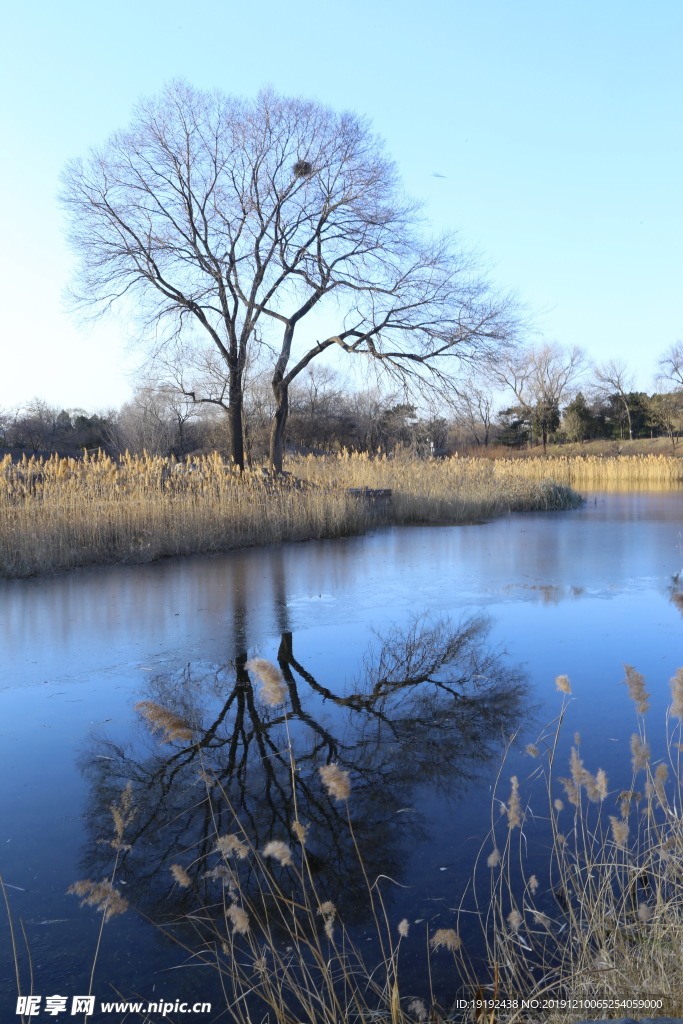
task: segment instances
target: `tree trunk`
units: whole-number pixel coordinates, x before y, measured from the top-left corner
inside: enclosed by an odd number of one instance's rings
[[[281,473],[283,468],[285,431],[288,413],[288,386],[282,382],[273,385],[276,407],[271,426],[269,460],[271,472]]]
[[[233,463],[242,471],[244,470],[243,418],[243,400],[241,374],[231,373],[229,389],[229,405],[228,412],[230,428],[230,452]]]

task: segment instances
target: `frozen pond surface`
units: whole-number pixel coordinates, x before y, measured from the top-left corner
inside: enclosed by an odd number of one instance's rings
[[[316,767],[332,759],[352,768],[352,814],[374,870],[385,870],[404,886],[391,900],[395,915],[447,927],[490,822],[491,792],[506,731],[521,730],[503,777],[532,772],[523,747],[560,708],[554,677],[569,675],[574,695],[566,731],[567,747],[578,728],[589,767],[603,766],[616,787],[630,776],[629,742],[635,715],[622,685],[624,662],[644,673],[652,693],[653,733],[663,722],[671,677],[683,661],[678,573],[683,569],[683,494],[598,494],[577,512],[521,515],[469,527],[395,529],[360,538],[292,545],[139,566],[82,570],[59,577],[0,583],[0,625],[3,643],[0,691],[0,866],[16,920],[23,919],[32,953],[36,993],[85,993],[101,917],[64,892],[76,879],[106,877],[112,851],[96,841],[110,834],[109,805],[129,778],[139,806],[134,845],[119,873],[131,903],[157,919],[190,907],[167,873],[171,862],[191,863],[196,844],[211,846],[197,773],[204,766],[220,776],[244,811],[259,847],[288,828],[283,726],[253,698],[244,667],[247,655],[281,661],[289,684],[292,744],[300,766],[321,886],[341,905],[361,938],[368,924],[336,808],[322,801]],[[186,954],[132,911],[106,924],[94,992],[107,999],[113,983],[121,992],[173,1000],[216,991],[208,969],[188,966]],[[436,682],[455,683],[450,690],[422,682],[396,688],[382,682],[401,674],[395,656],[447,617],[454,632],[467,631],[461,655]],[[179,757],[180,745],[159,746],[134,710],[136,701],[151,699],[189,715],[204,737],[201,757]],[[0,1004],[14,1012],[14,984],[4,919],[0,925]]]

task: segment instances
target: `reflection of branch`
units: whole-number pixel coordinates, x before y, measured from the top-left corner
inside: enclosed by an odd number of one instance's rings
[[[396,811],[410,802],[416,778],[447,789],[464,788],[495,753],[503,733],[517,726],[526,689],[522,674],[505,666],[499,653],[487,647],[489,624],[484,618],[473,618],[457,628],[445,620],[432,623],[425,616],[415,619],[407,630],[393,629],[372,646],[365,658],[363,675],[348,692],[324,686],[294,657],[292,632],[282,631],[277,659],[287,686],[287,714],[257,702],[244,653],[235,659],[231,686],[224,668],[200,675],[188,664],[178,676],[156,677],[149,690],[155,701],[191,723],[197,741],[180,749],[155,747],[152,753],[133,755],[109,743],[104,762],[101,742],[90,754],[85,767],[92,780],[91,827],[99,834],[113,797],[115,778],[132,779],[138,808],[132,852],[124,857],[128,884],[139,889],[142,898],[168,900],[167,866],[191,850],[196,884],[207,885],[206,872],[214,866],[216,835],[236,830],[233,810],[256,849],[272,838],[287,838],[295,818],[309,826],[307,849],[312,864],[325,875],[327,888],[341,884],[351,894],[363,891],[354,848],[337,807],[323,792],[316,769],[334,760],[351,772],[354,780],[351,808],[357,841],[367,840],[366,869],[371,876],[385,870],[399,878],[404,858],[399,847],[421,832],[420,817],[413,818],[409,829],[394,829]],[[316,718],[305,696],[312,692],[337,709],[324,723]],[[220,694],[220,704],[211,712],[211,696]],[[210,784],[197,791],[199,773]],[[96,846],[91,858],[102,859],[104,851]]]
[[[291,632],[287,632],[282,635],[277,658],[284,677],[288,685],[289,695],[295,718],[307,724],[313,732],[321,737],[323,743],[315,748],[316,754],[327,746],[328,761],[338,756],[339,752],[338,743],[327,730],[306,713],[302,706],[292,668],[296,671],[312,690],[339,705],[344,704],[344,700],[336,696],[328,689],[319,684],[314,677],[295,660],[293,653],[293,638]]]

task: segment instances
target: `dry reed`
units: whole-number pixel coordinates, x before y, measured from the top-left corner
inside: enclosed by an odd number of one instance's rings
[[[518,472],[531,481],[548,478],[581,491],[598,491],[679,490],[683,484],[683,459],[667,455],[650,454],[608,456],[592,455],[554,456],[546,458],[521,458],[496,460],[514,474],[514,465],[519,465]]]
[[[683,481],[683,460],[667,456],[563,457],[548,459],[418,459],[405,452],[389,458],[344,452],[331,458],[303,457],[290,461],[292,475],[276,480],[259,470],[240,474],[226,466],[217,454],[188,459],[184,464],[158,457],[126,455],[119,461],[100,455],[77,459],[26,459],[14,464],[8,455],[0,463],[0,576],[17,577],[89,564],[150,561],[165,556],[227,550],[233,547],[363,532],[369,522],[412,523],[453,523],[474,521],[514,511],[567,508],[578,503],[568,488],[595,490],[678,489]],[[393,503],[382,515],[370,518],[368,505],[347,493],[348,488],[392,489]]]
[[[127,455],[118,461],[99,455],[82,459],[26,459],[14,464],[8,456],[0,462],[0,576],[21,577],[91,564],[152,561],[162,557],[220,551],[236,547],[341,535],[363,531],[369,514],[343,492],[297,486],[287,478],[279,483],[260,472],[235,473],[215,454],[178,463],[157,457]]]
[[[240,473],[231,469],[215,454],[180,462],[156,457],[127,455],[118,461],[102,455],[73,459],[26,459],[14,464],[8,455],[0,463],[0,576],[13,578],[89,564],[150,561],[170,555],[188,555],[256,545],[350,535],[366,530],[371,523],[470,522],[514,511],[569,508],[579,503],[578,496],[547,478],[548,474],[532,476],[523,465],[474,459],[420,460],[406,454],[387,459],[348,454],[334,459],[305,458],[292,461],[293,475],[275,478],[260,470]],[[392,488],[392,505],[377,516],[368,503],[348,494],[348,487]]]
[[[319,483],[333,478],[349,487],[394,487],[410,496],[428,492],[434,499],[455,500],[461,490],[465,499],[471,494],[480,494],[483,500],[509,496],[523,510],[533,494],[532,485],[563,485],[583,491],[677,490],[683,486],[683,459],[666,455],[600,456],[561,456],[544,459],[532,458],[484,459],[470,456],[419,460],[406,453],[387,458],[374,457],[364,454],[342,453],[335,458],[319,459],[311,456],[294,460],[290,466],[296,474]]]
[[[541,465],[535,470],[523,460],[494,460],[474,458],[418,459],[408,452],[398,452],[390,457],[344,452],[335,457],[323,459],[312,456],[292,460],[289,465],[297,476],[321,487],[391,489],[393,494],[390,521],[395,524],[472,522],[516,511],[554,510],[576,507],[581,500]]]
[[[532,477],[525,464],[472,459],[420,460],[404,453],[390,459],[351,455],[328,459],[306,458],[291,461],[292,474],[277,479],[258,469],[238,474],[215,453],[178,462],[158,457],[126,455],[118,461],[101,454],[77,460],[53,456],[48,459],[26,458],[15,464],[8,455],[0,463],[0,576],[21,577],[84,565],[117,562],[145,562],[168,556],[223,551],[237,547],[362,533],[371,524],[433,522],[454,523],[475,521],[513,511],[570,508],[580,500],[565,487],[550,481],[548,472]],[[366,502],[348,493],[349,488],[392,488],[392,505],[377,516]]]
[[[614,1010],[597,1016],[683,1015],[683,966],[679,957],[683,935],[683,811],[680,753],[681,723],[675,720],[679,671],[672,681],[672,704],[667,713],[666,747],[668,764],[653,761],[644,718],[649,706],[644,678],[626,665],[626,682],[637,713],[637,732],[631,737],[632,771],[631,789],[610,793],[605,771],[589,772],[579,754],[579,736],[571,750],[568,778],[558,778],[554,766],[566,703],[561,710],[556,731],[544,733],[534,745],[546,751],[542,767],[534,767],[533,779],[544,776],[547,810],[540,813],[550,824],[553,846],[541,869],[527,879],[524,870],[535,841],[530,823],[514,834],[492,819],[491,832],[479,857],[487,864],[486,883],[475,878],[473,891],[487,951],[478,967],[469,966],[471,988],[482,987],[482,970],[487,977],[481,992],[517,1001],[518,1010],[507,1015],[507,1020],[524,1019],[522,999],[545,1001],[544,1021],[567,1024],[583,1014],[577,1001],[597,1000],[594,1008]],[[570,805],[555,797],[557,785],[562,783]],[[471,909],[462,903],[465,922],[471,919]],[[539,819],[539,808],[529,815],[529,823]],[[619,813],[609,813],[615,803]]]

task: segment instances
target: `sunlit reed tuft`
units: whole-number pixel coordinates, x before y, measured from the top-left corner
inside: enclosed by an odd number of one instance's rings
[[[511,778],[511,791],[508,803],[505,808],[508,820],[508,825],[510,829],[521,826],[522,816],[521,804],[519,798],[519,785],[517,775]]]
[[[334,922],[336,915],[336,906],[330,901],[325,901],[318,907],[318,913],[323,919],[325,933],[328,939],[332,940],[334,932]]]
[[[414,1016],[418,1024],[424,1024],[428,1016],[428,1011],[424,1002],[420,999],[413,999],[408,1005],[408,1012]]]
[[[568,694],[572,693],[570,681],[567,675],[558,675],[555,680],[557,690],[564,693]]]
[[[459,949],[462,944],[460,936],[452,929],[447,929],[441,928],[436,931],[430,939],[429,943],[432,949],[436,951],[443,948],[454,952]]]
[[[192,881],[186,870],[180,864],[173,864],[170,868],[171,874],[178,885],[182,888],[188,888],[192,885]]]
[[[339,802],[348,800],[350,795],[351,789],[349,775],[348,771],[342,769],[335,763],[319,767],[319,773],[329,796],[333,797]]]
[[[256,675],[261,684],[259,697],[264,704],[274,707],[284,704],[286,700],[287,690],[282,674],[279,668],[267,659],[259,658],[253,658],[248,662],[246,667]]]
[[[645,903],[641,902],[638,907],[637,914],[638,918],[641,922],[646,923],[652,920],[653,914],[652,907]]]
[[[272,840],[267,843],[263,850],[263,857],[271,857],[278,861],[282,866],[286,866],[292,864],[291,849],[287,844],[278,840]]]
[[[678,668],[675,675],[670,681],[670,685],[672,696],[671,715],[679,720],[683,719],[683,668]]]
[[[249,853],[249,849],[247,845],[241,841],[234,835],[225,835],[218,837],[216,844],[216,849],[221,855],[227,859],[233,854],[239,859],[246,859]]]
[[[628,840],[630,828],[627,822],[613,816],[609,817],[613,839],[617,846],[625,849]]]
[[[626,679],[625,677],[624,683],[628,689],[630,698],[635,702],[638,712],[643,714],[648,711],[650,706],[649,701],[650,694],[646,691],[646,683],[644,677],[630,665],[624,665]]]
[[[647,741],[643,740],[638,734],[634,733],[631,737],[630,746],[632,757],[632,765],[634,770],[637,771],[645,769],[649,761],[650,755],[650,747]]]
[[[654,786],[661,807],[667,811],[669,804],[665,789],[665,785],[669,773],[666,765],[662,763],[657,766],[655,773]]]
[[[515,908],[508,914],[507,921],[511,929],[514,933],[518,933],[523,920],[522,916],[519,911]]]
[[[135,703],[135,709],[141,713],[153,730],[161,732],[160,742],[165,743],[176,741],[192,741],[194,732],[183,718],[171,711],[152,701],[147,700]]]
[[[124,832],[135,818],[139,809],[133,805],[132,783],[129,781],[120,793],[119,801],[110,805],[110,811],[114,825],[114,838],[108,841],[110,846],[114,849],[121,852],[131,850],[131,845],[123,842]]]
[[[292,832],[297,840],[302,846],[306,846],[307,835],[310,828],[310,824],[303,825],[300,821],[296,820],[292,823]]]
[[[233,903],[226,911],[226,915],[232,924],[234,932],[244,935],[248,933],[250,926],[249,917],[246,911],[241,907]]]
[[[622,818],[627,818],[631,812],[631,805],[634,800],[637,801],[641,799],[641,794],[632,789],[623,789],[617,798]]]
[[[111,918],[123,914],[128,908],[129,904],[113,886],[109,880],[106,879],[100,882],[96,882],[89,880],[81,880],[70,886],[66,893],[82,897],[81,906],[88,905],[103,913],[105,922]]]

